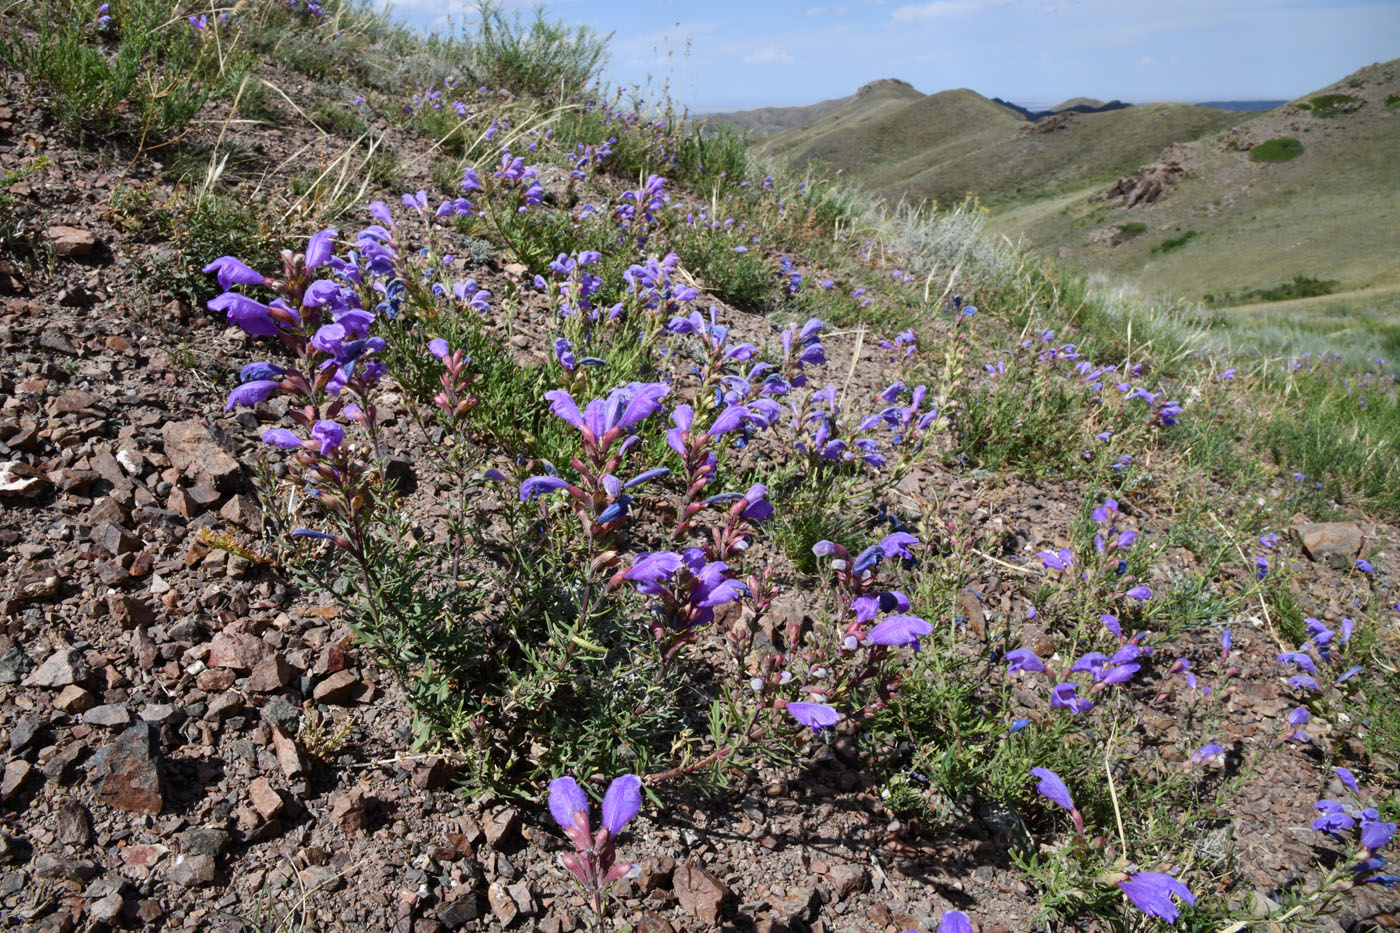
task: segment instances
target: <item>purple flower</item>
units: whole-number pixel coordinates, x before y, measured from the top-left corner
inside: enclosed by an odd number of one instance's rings
[[[1308,654],[1301,652],[1285,652],[1276,657],[1279,664],[1286,665],[1290,663],[1295,664],[1303,670],[1310,674],[1315,675],[1317,674],[1316,666],[1312,658]]]
[[[1016,671],[1023,671],[1040,672],[1045,670],[1044,665],[1039,658],[1033,651],[1023,648],[1018,648],[1007,652],[1003,655],[1003,659],[1009,662],[1007,673],[1012,673]]]
[[[1354,775],[1349,769],[1342,767],[1337,767],[1334,770],[1340,782],[1348,789],[1354,793],[1359,793],[1359,787]]]
[[[589,821],[589,803],[586,796],[573,777],[561,777],[550,781],[548,804],[551,814],[559,826],[568,833],[576,829],[583,839],[591,836]]]
[[[1368,816],[1368,814],[1375,814],[1375,810],[1368,810],[1363,812],[1361,823],[1361,843],[1363,847],[1372,852],[1379,850],[1390,842],[1396,831],[1396,823],[1382,821],[1375,817]]]
[[[1350,668],[1341,675],[1334,683],[1334,685],[1340,685],[1353,677],[1362,671],[1362,666],[1357,665]]]
[[[332,245],[339,232],[333,228],[326,228],[310,237],[305,254],[306,267],[308,271],[315,269],[329,260],[332,254]]]
[[[327,456],[342,444],[344,437],[344,432],[342,427],[334,421],[324,420],[319,420],[313,427],[310,432],[313,439],[319,442],[321,456]]]
[[[1127,590],[1125,595],[1129,598],[1137,600],[1147,600],[1151,598],[1152,592],[1148,586],[1140,585]]]
[[[969,915],[957,910],[949,910],[942,914],[936,933],[973,933]]]
[[[931,634],[933,630],[932,625],[923,619],[910,615],[895,615],[887,618],[870,630],[867,637],[871,643],[878,645],[901,647],[912,646],[917,653],[920,649],[919,637]]]
[[[908,547],[919,544],[917,537],[904,532],[895,532],[883,539],[878,546],[886,559],[898,556],[907,559],[912,559],[913,555]]]
[[[240,406],[252,407],[265,400],[280,386],[280,382],[273,380],[255,380],[236,387],[230,394],[226,404],[226,411]]]
[[[207,307],[213,311],[224,311],[229,323],[238,326],[251,336],[275,336],[280,330],[274,317],[272,308],[236,292],[227,291],[208,302]]]
[[[1314,691],[1318,689],[1318,682],[1313,678],[1304,674],[1292,676],[1288,681],[1289,688],[1295,690],[1307,690]]]
[[[1357,821],[1347,812],[1347,808],[1340,802],[1328,799],[1324,799],[1316,802],[1313,806],[1322,814],[1312,823],[1312,828],[1318,831],[1330,833],[1337,833],[1352,828]]]
[[[1040,779],[1036,788],[1038,792],[1052,802],[1065,809],[1071,811],[1076,809],[1070,793],[1060,777],[1054,772],[1041,766],[1030,770],[1031,775]]]
[[[442,338],[435,338],[429,341],[428,348],[430,353],[437,359],[442,360],[450,354],[450,349],[446,340]]]
[[[668,551],[641,554],[623,574],[623,579],[639,583],[655,584],[669,579],[685,564],[681,555]]]
[[[296,434],[289,430],[280,428],[271,428],[262,434],[262,440],[266,443],[284,450],[290,450],[299,449],[302,445],[302,441]]]
[[[1043,568],[1067,571],[1073,564],[1073,554],[1068,549],[1062,548],[1058,552],[1046,551],[1038,552],[1037,556],[1041,559]]]
[[[1122,632],[1119,621],[1115,615],[1109,614],[1102,614],[1099,619],[1106,629],[1116,637],[1122,638]]]
[[[223,256],[213,261],[202,270],[206,273],[216,272],[219,286],[226,291],[236,284],[249,285],[262,285],[267,281],[266,277],[234,257],[230,256]]]
[[[807,702],[789,702],[786,707],[788,712],[801,724],[812,728],[813,732],[818,732],[823,728],[835,725],[841,717],[838,711],[826,704]]]
[[[1078,684],[1071,682],[1063,682],[1058,684],[1052,689],[1051,700],[1051,708],[1066,708],[1076,715],[1086,713],[1093,709],[1094,705],[1092,700],[1078,696]]]
[[[1358,559],[1355,564],[1355,568],[1365,574],[1370,575],[1374,575],[1374,569],[1371,563],[1364,559]]]
[[[620,833],[623,828],[639,811],[641,804],[641,780],[638,776],[629,774],[613,779],[604,797],[602,808],[602,820],[604,828],[614,836]]]
[[[1194,905],[1195,897],[1185,885],[1167,873],[1146,872],[1128,876],[1127,880],[1122,881],[1117,884],[1134,906],[1146,915],[1158,917],[1172,924],[1179,915],[1178,909],[1171,899],[1173,894],[1186,903]]]
[[[533,501],[538,495],[545,494],[565,488],[570,484],[560,478],[547,476],[529,477],[520,487],[520,501],[525,502]]]
[[[1203,746],[1192,755],[1192,761],[1197,764],[1203,764],[1208,760],[1215,757],[1225,755],[1225,750],[1222,746],[1212,743]]]

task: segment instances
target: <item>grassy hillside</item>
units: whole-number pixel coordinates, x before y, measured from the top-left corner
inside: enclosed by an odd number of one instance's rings
[[[837,111],[761,142],[760,151],[797,165],[820,162],[885,196],[951,201],[972,193],[994,208],[1070,189],[1088,182],[1110,184],[1115,178],[1154,158],[1166,144],[1230,126],[1238,118],[1226,112],[1180,104],[1154,104],[1101,113],[1059,115],[1032,124],[1015,112],[972,91],[961,89],[932,94],[897,108],[866,109],[855,99]]]
[[[863,86],[853,95],[819,102],[811,105],[792,107],[769,107],[736,112],[708,114],[704,118],[708,123],[732,125],[749,133],[752,139],[760,139],[793,127],[809,123],[852,104],[857,104],[867,111],[877,111],[897,106],[902,102],[918,99],[923,95],[907,83],[894,79],[882,79]]]
[[[1373,66],[1282,107],[1234,121],[1228,133],[1208,133],[1175,151],[1187,169],[1186,177],[1155,202],[1134,207],[1103,199],[1102,179],[1091,179],[1053,199],[1025,196],[993,213],[992,227],[1088,269],[1100,270],[1149,292],[1170,293],[1217,303],[1257,302],[1255,292],[1275,288],[1300,276],[1333,283],[1337,292],[1400,284],[1400,258],[1392,246],[1400,237],[1400,174],[1395,171],[1395,153],[1400,150],[1400,112],[1390,103],[1400,91],[1399,61]],[[1318,112],[1312,101],[1338,94],[1351,99]],[[1268,156],[1278,140],[1297,140],[1297,147],[1282,151],[1283,162]],[[1191,238],[1175,248],[1170,243],[1184,236]]]

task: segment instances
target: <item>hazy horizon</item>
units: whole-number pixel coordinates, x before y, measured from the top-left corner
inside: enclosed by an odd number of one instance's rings
[[[548,17],[613,35],[605,79],[613,85],[667,88],[674,100],[698,113],[806,104],[849,95],[869,81],[896,76],[926,93],[962,87],[1024,105],[1025,101],[1056,103],[1079,96],[1127,102],[1289,100],[1331,83],[1367,65],[1400,56],[1400,0],[1180,0],[1171,9],[1138,0],[944,0],[911,3],[882,0],[753,4],[721,0],[702,6],[670,0],[567,0],[547,4]],[[466,0],[401,0],[392,6],[397,17],[422,28],[471,22],[475,4]],[[532,5],[513,0],[505,5],[528,17]]]

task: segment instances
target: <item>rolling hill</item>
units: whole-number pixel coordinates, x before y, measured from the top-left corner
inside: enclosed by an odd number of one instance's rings
[[[966,88],[922,95],[902,82],[875,82],[853,96],[803,108],[788,108],[766,124],[770,129],[808,114],[801,122],[755,140],[760,151],[792,165],[821,164],[885,198],[953,202],[974,194],[990,209],[991,228],[1088,270],[1107,272],[1144,290],[1198,299],[1248,301],[1299,276],[1327,283],[1336,291],[1360,292],[1400,282],[1400,265],[1392,246],[1400,237],[1400,177],[1394,155],[1400,148],[1400,65],[1399,61],[1377,64],[1272,110],[1251,112],[1177,103],[1155,103],[1086,113],[1064,109],[1100,103],[1077,97],[1037,120]],[[1125,187],[1137,197],[1109,197],[1110,190]]]

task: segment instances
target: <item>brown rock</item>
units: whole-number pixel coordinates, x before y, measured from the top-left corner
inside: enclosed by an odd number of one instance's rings
[[[345,706],[361,687],[360,682],[353,672],[346,670],[342,670],[334,673],[317,683],[313,691],[314,699],[318,702]]]
[[[14,801],[35,771],[32,765],[23,759],[13,759],[6,765],[0,783],[0,802],[8,804]]]
[[[198,480],[206,480],[217,489],[224,492],[232,492],[240,474],[239,463],[215,443],[208,429],[198,421],[168,422],[162,428],[164,452],[174,468]]]
[[[63,258],[83,258],[91,255],[98,242],[94,234],[89,231],[64,225],[55,225],[47,228],[46,233],[58,257]]]
[[[220,510],[219,514],[221,518],[240,526],[250,531],[260,531],[262,519],[261,513],[254,499],[246,494],[238,494],[231,497]]]
[[[249,799],[256,811],[262,816],[264,820],[271,821],[281,815],[285,808],[285,804],[280,794],[265,778],[259,777],[250,784],[248,790]]]
[[[130,631],[140,626],[151,624],[154,620],[154,613],[141,599],[124,594],[110,594],[107,599],[108,615],[122,631]]]
[[[520,820],[519,812],[509,806],[493,812],[489,817],[484,828],[486,841],[493,848],[499,850],[519,832]]]
[[[333,794],[331,798],[330,818],[347,834],[362,832],[368,825],[371,805],[376,801],[367,795],[365,788],[358,786],[347,791]]]
[[[1340,569],[1350,569],[1354,560],[1361,550],[1365,536],[1361,528],[1355,522],[1330,522],[1298,525],[1295,530],[1308,556],[1314,561],[1325,562]]]
[[[52,398],[46,405],[46,411],[52,417],[77,413],[92,409],[98,405],[98,399],[90,393],[80,390],[67,390]]]
[[[673,889],[680,906],[688,913],[707,926],[717,927],[721,920],[725,904],[730,897],[730,891],[719,878],[695,864],[687,862],[678,865],[673,876]]]
[[[292,669],[280,652],[273,651],[254,667],[248,681],[248,689],[254,692],[263,693],[273,692],[287,685],[292,677]]]
[[[810,886],[793,886],[780,893],[776,892],[768,896],[767,900],[773,918],[785,926],[789,926],[796,922],[805,923],[813,919],[820,901],[814,888]]]
[[[90,709],[96,705],[96,699],[90,692],[75,684],[70,684],[64,687],[54,701],[55,707],[63,712],[70,714],[80,714]]]
[[[256,636],[244,633],[221,632],[212,639],[207,665],[212,668],[226,668],[239,671],[250,672],[275,653],[272,647]]]
[[[269,725],[275,753],[281,770],[287,778],[294,779],[305,773],[306,767],[300,748],[295,739],[291,736],[279,725],[273,723]]]
[[[64,845],[87,846],[92,840],[92,834],[89,811],[82,803],[67,797],[59,803],[56,810],[57,830],[57,840]]]
[[[520,911],[518,906],[504,885],[493,883],[488,888],[487,895],[488,901],[493,914],[503,927],[508,927],[518,918]]]
[[[172,882],[185,887],[192,887],[212,883],[216,877],[216,866],[213,856],[205,854],[180,854],[167,866],[166,875]]]
[[[151,727],[145,723],[138,723],[125,731],[113,742],[103,747],[93,759],[88,772],[91,779],[96,781],[98,793],[109,805],[129,811],[158,814],[164,806],[164,782],[158,745]]]
[[[96,706],[84,713],[81,718],[83,724],[108,728],[123,728],[131,724],[132,718],[129,710],[126,704],[117,703]]]
[[[837,900],[842,900],[866,889],[868,882],[867,870],[861,865],[846,863],[834,865],[826,874],[826,878]]]

